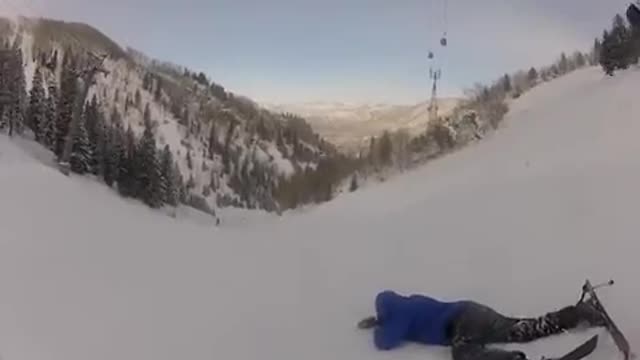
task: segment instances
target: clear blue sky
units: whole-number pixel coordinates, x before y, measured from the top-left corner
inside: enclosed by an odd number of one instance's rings
[[[212,79],[233,91],[261,101],[277,102],[324,101],[411,103],[426,99],[429,95],[427,51],[433,48],[444,68],[443,93],[454,96],[477,81],[487,81],[505,72],[550,62],[563,50],[586,49],[608,24],[615,13],[624,11],[627,0],[448,0],[448,27],[449,46],[443,51],[437,45],[437,39],[445,29],[443,0],[90,0],[0,0],[0,9],[9,12],[21,11],[29,14],[90,23],[121,43],[138,49],[153,57],[174,62],[207,73]]]

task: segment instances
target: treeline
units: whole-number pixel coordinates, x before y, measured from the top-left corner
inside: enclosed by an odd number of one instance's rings
[[[199,139],[205,144],[207,158],[212,161],[219,160],[223,166],[209,169],[206,163],[201,164],[203,171],[211,171],[210,183],[203,186],[202,194],[205,198],[216,192],[216,204],[221,207],[231,206],[280,212],[307,204],[320,203],[334,198],[341,182],[356,169],[355,160],[340,154],[332,145],[321,138],[302,117],[291,114],[275,114],[261,108],[249,99],[235,95],[209,79],[204,73],[189,70],[158,67],[159,73],[147,73],[143,79],[143,88],[154,94],[157,101],[170,110],[189,131],[189,135]],[[261,159],[269,147],[275,147],[284,159],[292,164],[293,171],[282,173],[281,164],[272,164]],[[187,188],[191,190],[195,185],[194,179],[188,174]],[[162,73],[180,81],[165,81]],[[187,163],[191,164],[191,149],[187,149]],[[233,190],[233,194],[223,191],[226,186]],[[218,101],[211,102],[212,97]]]
[[[604,31],[601,38],[595,40],[599,55],[599,63],[606,74],[612,76],[619,70],[624,70],[637,63],[640,57],[640,21],[631,22],[636,17],[640,17],[640,12],[635,4],[631,4],[627,11],[627,17],[631,23],[626,22],[622,15],[618,14],[614,17],[611,28]]]
[[[351,177],[349,188],[352,192],[357,189],[365,177],[377,176],[383,178],[381,174],[397,170],[401,171],[441,156],[464,146],[473,141],[481,140],[488,132],[498,129],[509,109],[509,101],[518,98],[540,84],[568,74],[583,67],[596,65],[600,58],[600,43],[596,41],[593,48],[587,53],[576,51],[572,53],[563,53],[550,65],[538,68],[533,67],[510,74],[505,74],[488,85],[478,84],[466,91],[465,96],[450,114],[438,117],[435,121],[430,122],[423,133],[411,137],[405,130],[385,131],[379,136],[371,138],[367,148],[361,151],[356,172]]]
[[[16,39],[12,45],[7,42],[0,42],[0,130],[6,130],[11,137],[16,133],[22,134],[24,130],[26,112],[27,106],[26,81],[23,70],[23,55],[20,46],[20,39]]]
[[[72,139],[72,149],[69,160],[70,170],[78,174],[92,174],[103,180],[106,185],[116,188],[121,195],[142,200],[151,207],[158,208],[165,204],[176,206],[179,201],[187,201],[187,196],[180,172],[168,146],[161,151],[157,150],[152,120],[146,110],[144,121],[144,131],[141,137],[137,137],[130,126],[125,130],[120,114],[114,109],[108,122],[95,96],[81,108],[80,121]],[[27,95],[21,53],[18,45],[4,49],[2,60],[7,64],[0,69],[1,87],[7,95],[0,109],[3,120],[0,124],[0,129],[8,129],[8,135],[23,134],[26,128],[31,132],[35,140],[51,151],[60,159],[70,132],[70,127],[75,110],[74,105],[78,97],[77,76],[83,65],[82,58],[67,50],[61,60],[60,86],[55,75],[59,60],[57,52],[38,56],[31,89]]]

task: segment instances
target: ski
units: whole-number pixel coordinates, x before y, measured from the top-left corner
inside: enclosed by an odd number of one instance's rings
[[[554,358],[549,358],[543,357],[542,360],[580,360],[589,355],[594,351],[597,346],[598,340],[598,335],[595,335],[568,353],[560,357]]]
[[[596,308],[602,314],[605,319],[606,324],[606,328],[612,337],[616,345],[623,355],[625,360],[630,360],[632,356],[631,350],[628,341],[622,332],[611,318],[604,307],[604,306],[598,297],[595,290],[601,287],[614,285],[614,281],[612,280],[606,283],[593,286],[590,281],[587,279],[582,289],[582,295],[579,302],[588,302]]]

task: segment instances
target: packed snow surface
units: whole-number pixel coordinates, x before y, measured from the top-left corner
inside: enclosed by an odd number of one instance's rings
[[[394,359],[449,360],[449,349],[410,345],[393,352],[377,352],[372,345],[370,332],[356,330],[355,323],[372,312],[375,293],[388,288],[403,293],[423,293],[443,299],[475,299],[510,315],[535,316],[575,302],[585,278],[598,282],[614,278],[618,285],[601,291],[602,299],[633,345],[640,346],[640,325],[638,273],[640,194],[640,103],[637,96],[640,70],[629,70],[609,79],[593,67],[538,87],[514,103],[503,128],[480,143],[380,185],[343,196],[323,206],[239,226],[214,226],[206,222],[172,219],[137,202],[119,198],[111,190],[89,178],[65,177],[52,167],[47,153],[27,142],[0,136],[0,354],[3,360],[95,360]],[[569,333],[530,344],[508,347],[523,349],[531,359],[562,354],[595,332],[602,334],[600,345],[590,359],[617,359],[619,355],[603,329]]]

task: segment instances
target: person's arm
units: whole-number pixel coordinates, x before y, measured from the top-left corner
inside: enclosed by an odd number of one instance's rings
[[[374,331],[374,341],[377,348],[381,350],[391,350],[400,346],[403,342],[408,329],[408,321],[399,317],[395,317],[385,321],[382,325],[377,327]]]

